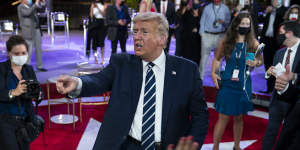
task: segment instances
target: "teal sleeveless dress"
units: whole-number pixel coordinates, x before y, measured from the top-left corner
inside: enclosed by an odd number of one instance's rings
[[[230,58],[226,61],[226,64],[225,71],[221,73],[222,84],[217,94],[217,97],[214,105],[217,112],[227,115],[231,115],[235,116],[243,114],[247,114],[248,111],[253,111],[252,96],[251,78],[250,75],[247,78],[245,74],[246,70],[246,45],[245,47],[243,43],[236,43],[236,44]],[[239,81],[233,81],[231,80],[233,71],[235,69],[239,69]],[[239,60],[237,57],[240,56]],[[247,79],[245,82],[245,78]]]

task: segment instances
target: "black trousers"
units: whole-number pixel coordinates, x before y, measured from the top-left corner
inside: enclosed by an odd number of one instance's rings
[[[183,25],[179,26],[179,27],[175,29],[176,46],[175,55],[178,56],[182,56],[182,39],[183,41],[182,36],[182,34],[183,30],[181,26]]]
[[[270,103],[269,112],[269,119],[267,127],[262,143],[262,150],[272,150],[275,145],[275,142],[281,126],[283,120],[286,119],[287,114],[291,106],[289,103],[281,101],[277,99],[273,99],[271,105]]]
[[[118,30],[117,34],[116,39],[111,41],[112,54],[116,53],[117,52],[117,48],[118,42],[120,42],[120,46],[123,53],[126,53],[126,44],[127,38],[128,32],[127,34],[127,29],[122,28],[124,27],[119,27]]]
[[[7,150],[29,150],[30,143],[24,142],[18,142],[17,138],[16,133],[25,123],[24,121],[18,120],[4,119],[0,118],[0,149]]]
[[[104,47],[105,38],[107,34],[107,28],[104,24],[104,19],[95,19],[90,25],[88,28],[87,39],[86,51],[86,55],[88,55],[90,54],[91,46],[91,41],[92,43],[92,48],[94,52],[97,50],[97,47]]]
[[[299,150],[300,144],[300,102],[298,102],[292,107],[290,112],[289,113],[285,122],[281,133],[279,137],[278,141],[276,145],[275,150]]]
[[[276,51],[280,49],[280,46],[278,46],[277,41],[275,38],[265,37],[263,37],[262,40],[263,43],[265,43],[265,47],[263,51],[264,66],[266,71],[272,66],[274,58]],[[273,76],[268,79],[267,80],[267,91],[269,92],[273,91],[275,83],[275,78]]]

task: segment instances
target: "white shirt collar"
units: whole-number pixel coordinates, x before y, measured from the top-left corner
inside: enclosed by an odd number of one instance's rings
[[[287,49],[291,49],[293,53],[294,52],[297,52],[298,47],[300,43],[300,39],[297,40],[299,41],[290,48]]]
[[[151,62],[155,64],[155,66],[156,66],[160,69],[162,69],[163,65],[164,63],[165,65],[166,59],[166,53],[165,55],[164,51],[163,49],[160,55],[160,56],[153,61]],[[145,68],[149,62],[143,61],[145,60],[142,60],[143,64],[143,68]]]

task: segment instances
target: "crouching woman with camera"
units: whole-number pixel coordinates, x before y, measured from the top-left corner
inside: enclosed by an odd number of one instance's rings
[[[28,46],[25,40],[20,36],[11,36],[6,43],[8,58],[7,62],[1,62],[0,65],[0,145],[0,149],[11,150],[29,150],[30,142],[35,138],[30,138],[35,134],[36,121],[38,120],[35,116],[34,112],[34,108],[32,103],[32,99],[25,96],[27,92],[27,80],[36,80],[36,76],[32,66],[26,64],[28,57]],[[33,128],[29,131],[28,128]]]

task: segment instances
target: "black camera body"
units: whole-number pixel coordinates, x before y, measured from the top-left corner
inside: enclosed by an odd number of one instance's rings
[[[39,96],[40,96],[41,88],[41,87],[38,81],[36,80],[27,80],[22,84],[26,84],[27,86],[27,92],[23,94],[23,97],[27,99],[31,99],[31,100],[33,99],[38,100]]]

